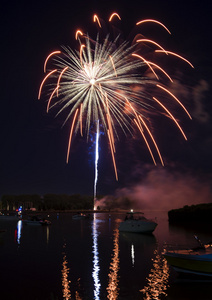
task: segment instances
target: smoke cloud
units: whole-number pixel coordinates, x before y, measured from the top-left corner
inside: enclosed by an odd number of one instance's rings
[[[169,171],[164,168],[159,169],[155,168],[149,171],[144,179],[142,179],[133,186],[121,188],[116,190],[114,196],[107,196],[97,202],[97,206],[101,208],[131,209],[129,208],[145,210],[168,210],[182,207],[186,205],[205,203],[211,202],[212,198],[212,193],[209,182],[203,182],[190,174],[183,174],[179,172],[173,172]]]

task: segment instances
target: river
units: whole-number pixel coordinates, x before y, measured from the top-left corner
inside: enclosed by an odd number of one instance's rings
[[[204,227],[187,228],[169,225],[167,212],[156,211],[152,212],[146,211],[145,216],[149,218],[157,218],[158,226],[152,235],[147,235],[119,232],[118,225],[124,218],[124,213],[95,213],[91,219],[81,220],[72,220],[72,213],[50,213],[48,217],[52,224],[48,226],[29,226],[20,221],[0,221],[0,230],[4,229],[5,233],[0,233],[1,269],[0,274],[1,300],[64,300],[75,299],[82,300],[93,299],[97,300],[112,299],[123,300],[139,299],[198,300],[212,300],[212,294],[211,281],[181,279],[167,263],[161,254],[165,243],[193,246],[197,245],[194,237],[194,233],[204,242],[212,241],[210,228]]]

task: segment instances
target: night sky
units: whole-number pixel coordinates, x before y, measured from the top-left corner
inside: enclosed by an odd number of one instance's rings
[[[174,193],[178,192],[176,202],[179,206],[189,199],[190,203],[207,202],[212,200],[210,187],[212,176],[211,166],[212,136],[211,112],[212,62],[211,29],[212,27],[210,1],[97,1],[69,1],[63,0],[57,1],[39,0],[34,2],[26,1],[3,1],[1,9],[1,87],[0,134],[1,139],[0,154],[0,197],[4,194],[31,194],[62,193],[71,194],[76,193],[92,195],[94,175],[94,145],[77,136],[74,140],[71,151],[69,164],[65,164],[69,130],[69,125],[62,127],[64,119],[56,116],[57,110],[46,113],[46,99],[37,100],[39,86],[43,78],[43,64],[50,51],[61,49],[62,44],[76,48],[74,37],[75,31],[79,28],[91,34],[95,32],[92,17],[94,13],[106,20],[112,12],[117,11],[122,19],[120,26],[127,40],[137,21],[147,18],[156,19],[166,25],[173,34],[168,37],[166,32],[159,30],[157,26],[146,26],[143,34],[154,39],[168,50],[176,52],[191,61],[195,69],[174,59],[166,66],[174,79],[173,89],[192,115],[193,121],[188,120],[183,113],[179,120],[188,137],[188,141],[184,140],[178,131],[167,118],[158,119],[157,115],[153,121],[158,143],[165,162],[165,167],[155,167],[141,138],[127,136],[121,137],[117,144],[117,152],[116,156],[119,178],[116,182],[111,158],[105,136],[101,136],[100,143],[99,177],[96,193],[101,195],[116,194],[136,195],[134,199],[142,199],[146,202],[162,203],[161,197],[168,202]]]

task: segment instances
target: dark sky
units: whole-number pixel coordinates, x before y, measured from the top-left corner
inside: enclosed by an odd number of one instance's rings
[[[122,19],[121,25],[126,38],[133,29],[137,21],[147,18],[153,18],[165,24],[173,34],[167,39],[167,34],[156,29],[153,25],[145,27],[144,35],[148,36],[152,34],[155,40],[162,43],[166,49],[176,52],[190,60],[196,66],[194,70],[176,60],[172,62],[175,67],[168,65],[175,79],[174,88],[179,97],[189,110],[194,120],[189,122],[183,115],[181,123],[188,137],[188,142],[184,141],[177,130],[166,121],[154,120],[154,126],[159,128],[158,133],[159,145],[166,164],[162,171],[167,173],[167,178],[176,171],[181,180],[185,174],[204,184],[210,185],[211,175],[212,128],[211,119],[212,106],[211,101],[212,72],[211,45],[211,10],[209,1],[103,1],[71,1],[63,0],[57,1],[39,0],[34,2],[28,1],[3,1],[1,7],[1,90],[0,133],[1,140],[0,153],[0,195],[7,194],[20,194],[33,193],[37,194],[54,193],[76,193],[93,194],[94,166],[94,147],[78,137],[74,140],[69,164],[66,164],[66,154],[68,139],[68,126],[62,127],[63,120],[59,117],[55,119],[56,111],[46,114],[46,101],[37,99],[39,86],[43,78],[43,64],[46,57],[51,51],[59,49],[61,45],[75,46],[74,35],[77,28],[92,33],[93,28],[92,17],[95,12],[103,19],[107,19],[112,12],[117,11]],[[97,189],[97,194],[109,194],[115,191],[141,184],[146,180],[151,172],[157,173],[158,179],[161,175],[161,166],[155,168],[142,141],[138,142],[135,138],[120,139],[117,143],[117,163],[120,181],[116,183],[110,154],[103,135],[100,145],[99,177]]]

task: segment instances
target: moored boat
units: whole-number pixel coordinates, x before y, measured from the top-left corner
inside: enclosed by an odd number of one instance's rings
[[[82,213],[77,213],[77,214],[72,216],[73,221],[74,220],[78,220],[87,219],[89,218],[89,215]]]
[[[119,231],[128,232],[143,233],[150,234],[154,231],[157,226],[157,224],[155,221],[145,218],[142,212],[134,212],[132,211],[127,213],[124,221],[120,223],[119,227]]]
[[[12,213],[8,214],[7,213],[5,214],[0,212],[0,220],[5,221],[17,221],[21,219],[21,216],[16,213]]]
[[[50,221],[46,219],[42,219],[38,216],[32,216],[28,219],[23,221],[25,223],[23,224],[30,225],[41,226],[41,225],[45,226],[47,225],[51,225],[51,221]]]
[[[164,250],[163,256],[165,257],[167,261],[178,273],[195,275],[202,276],[212,277],[212,243],[207,243],[209,244],[204,245],[201,243],[198,247],[189,249],[180,249]]]

